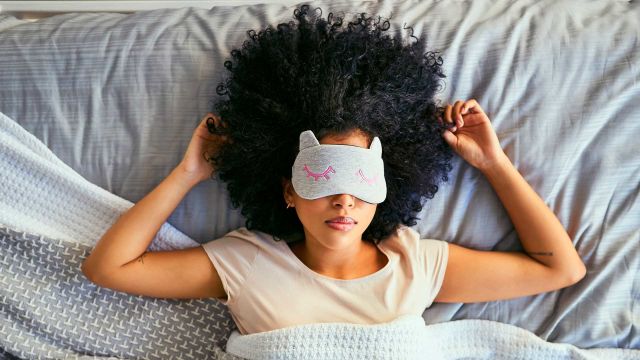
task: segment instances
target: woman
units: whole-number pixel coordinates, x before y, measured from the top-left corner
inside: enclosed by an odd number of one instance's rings
[[[133,294],[167,298],[218,298],[227,304],[241,333],[246,334],[313,322],[377,323],[408,313],[420,314],[433,302],[478,302],[512,298],[556,290],[574,284],[587,272],[569,237],[556,217],[517,171],[500,146],[491,122],[477,101],[472,99],[438,107],[433,99],[442,79],[441,58],[432,52],[425,52],[422,40],[407,46],[382,34],[389,26],[362,15],[343,30],[341,18],[320,19],[305,5],[293,12],[298,22],[285,23],[258,33],[248,31],[251,41],[231,52],[236,64],[224,63],[233,76],[222,86],[229,98],[216,104],[218,115],[208,113],[197,127],[182,161],[159,186],[124,214],[104,235],[81,268],[87,277],[98,285]],[[450,168],[451,149],[487,177],[511,218],[525,252],[478,251],[436,240],[422,240],[412,228],[426,198],[432,198]],[[226,184],[233,205],[241,208],[248,225],[197,248],[163,252],[144,252],[161,226],[190,189],[216,172]],[[337,165],[370,164],[380,159],[378,182],[385,186],[370,195],[344,180],[333,189],[316,181],[339,178],[339,171],[306,168],[308,177],[297,174],[296,160],[310,158],[303,152],[309,144],[317,147],[316,157],[335,160]],[[360,173],[364,182],[373,178]]]

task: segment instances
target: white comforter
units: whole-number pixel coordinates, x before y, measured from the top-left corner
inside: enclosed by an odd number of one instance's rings
[[[387,323],[372,325],[362,325],[342,323],[324,323],[303,325],[248,335],[241,335],[235,330],[227,343],[227,353],[249,359],[451,359],[532,359],[543,360],[550,359],[640,359],[640,351],[625,349],[580,349],[572,345],[547,342],[528,331],[511,325],[485,320],[462,320],[436,324],[426,326],[422,317],[415,315],[405,315]]]

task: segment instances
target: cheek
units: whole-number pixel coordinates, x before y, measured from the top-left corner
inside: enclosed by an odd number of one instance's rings
[[[377,207],[375,206],[371,206],[370,209],[367,210],[367,213],[370,219],[374,219],[373,218],[375,215]]]
[[[316,216],[326,211],[327,207],[326,203],[320,199],[314,200],[305,200],[298,202],[297,206],[299,215],[304,216]]]

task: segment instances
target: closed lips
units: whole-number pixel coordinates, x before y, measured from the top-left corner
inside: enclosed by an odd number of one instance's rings
[[[339,217],[335,218],[325,221],[327,223],[331,223],[350,224],[357,224],[357,222],[351,218],[345,217]]]

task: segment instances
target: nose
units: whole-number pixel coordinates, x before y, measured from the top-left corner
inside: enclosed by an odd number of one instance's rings
[[[345,208],[350,208],[354,207],[355,203],[355,199],[353,195],[347,194],[337,194],[333,196],[332,203],[335,208],[337,206]]]

